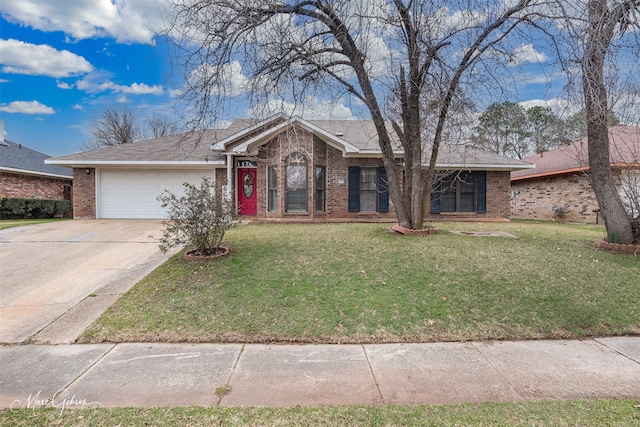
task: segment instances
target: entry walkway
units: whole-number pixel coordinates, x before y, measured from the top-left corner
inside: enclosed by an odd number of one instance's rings
[[[317,406],[321,405],[440,404],[448,403],[553,399],[640,398],[640,337],[619,337],[576,341],[543,341],[354,345],[167,344],[147,343],[79,345],[21,345],[0,347],[0,408],[29,408],[51,405],[71,407],[99,406],[110,407],[128,406],[141,407],[164,406]]]

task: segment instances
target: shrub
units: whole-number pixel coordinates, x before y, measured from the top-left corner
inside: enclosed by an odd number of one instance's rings
[[[160,248],[164,253],[174,246],[185,245],[194,247],[196,252],[201,255],[213,255],[217,253],[226,232],[232,227],[236,214],[231,201],[216,193],[214,186],[209,178],[203,178],[199,187],[186,182],[184,184],[184,195],[178,196],[166,190],[156,198],[162,203],[162,207],[167,211],[168,219],[163,223],[165,227],[160,242]]]
[[[65,217],[70,215],[71,206],[70,201],[66,200],[40,199],[10,198],[0,198],[0,218],[10,218],[14,219],[21,218],[51,218],[57,214],[60,216]]]
[[[2,198],[2,204],[0,210],[0,215],[2,218],[19,217],[23,217],[25,214],[25,199],[19,198]]]
[[[24,206],[25,204],[25,199],[21,199],[8,197],[3,199],[2,200],[2,217],[5,218],[16,217],[16,216],[20,217],[24,216],[25,212]]]
[[[68,200],[55,200],[54,216],[67,217],[71,216],[71,202]]]
[[[53,217],[54,212],[55,208],[55,200],[43,199],[25,199],[25,212],[26,216],[33,218],[48,218]]]

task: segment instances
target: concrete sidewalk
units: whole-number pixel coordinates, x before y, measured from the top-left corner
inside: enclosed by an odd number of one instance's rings
[[[640,337],[621,337],[578,341],[550,341],[356,345],[152,344],[46,345],[0,346],[0,408],[31,408],[51,405],[70,407],[99,406],[109,407],[126,406],[150,407],[155,406],[316,406],[323,405],[436,404],[495,401],[520,401],[546,399],[640,398]]]

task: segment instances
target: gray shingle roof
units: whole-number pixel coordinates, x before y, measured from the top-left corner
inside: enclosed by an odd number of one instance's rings
[[[51,157],[50,156],[17,143],[5,139],[4,144],[0,144],[0,169],[8,168],[14,170],[26,171],[41,175],[54,175],[72,177],[72,169],[67,167],[45,164],[44,160]]]
[[[97,161],[110,162],[204,162],[216,160],[214,154],[210,149],[210,142],[216,133],[216,129],[198,132],[181,134],[142,141],[133,143],[77,153],[53,158],[56,161],[72,161],[78,164]]]
[[[207,130],[148,140],[120,146],[57,157],[53,160],[81,165],[85,162],[150,162],[224,162],[224,156],[211,150],[211,146],[217,142],[222,141],[258,123],[259,122],[247,119],[236,119],[228,128]],[[330,134],[357,147],[361,151],[370,155],[381,154],[374,122],[367,120],[309,120],[308,122]],[[484,166],[502,169],[519,169],[530,167],[528,163],[475,149],[444,144],[441,148],[438,163],[441,167],[452,166],[460,168],[468,167],[477,168]],[[400,145],[395,138],[392,143],[399,151]],[[253,133],[245,138],[253,137]],[[235,141],[229,147],[236,145]],[[425,156],[425,163],[429,158]],[[357,153],[351,156],[358,157]],[[277,123],[283,123],[280,119]]]

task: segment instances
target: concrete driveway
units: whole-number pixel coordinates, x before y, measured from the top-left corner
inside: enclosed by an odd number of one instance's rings
[[[0,343],[70,343],[121,294],[162,263],[174,252],[165,255],[160,252],[157,241],[163,229],[160,220],[70,220],[0,230]]]

